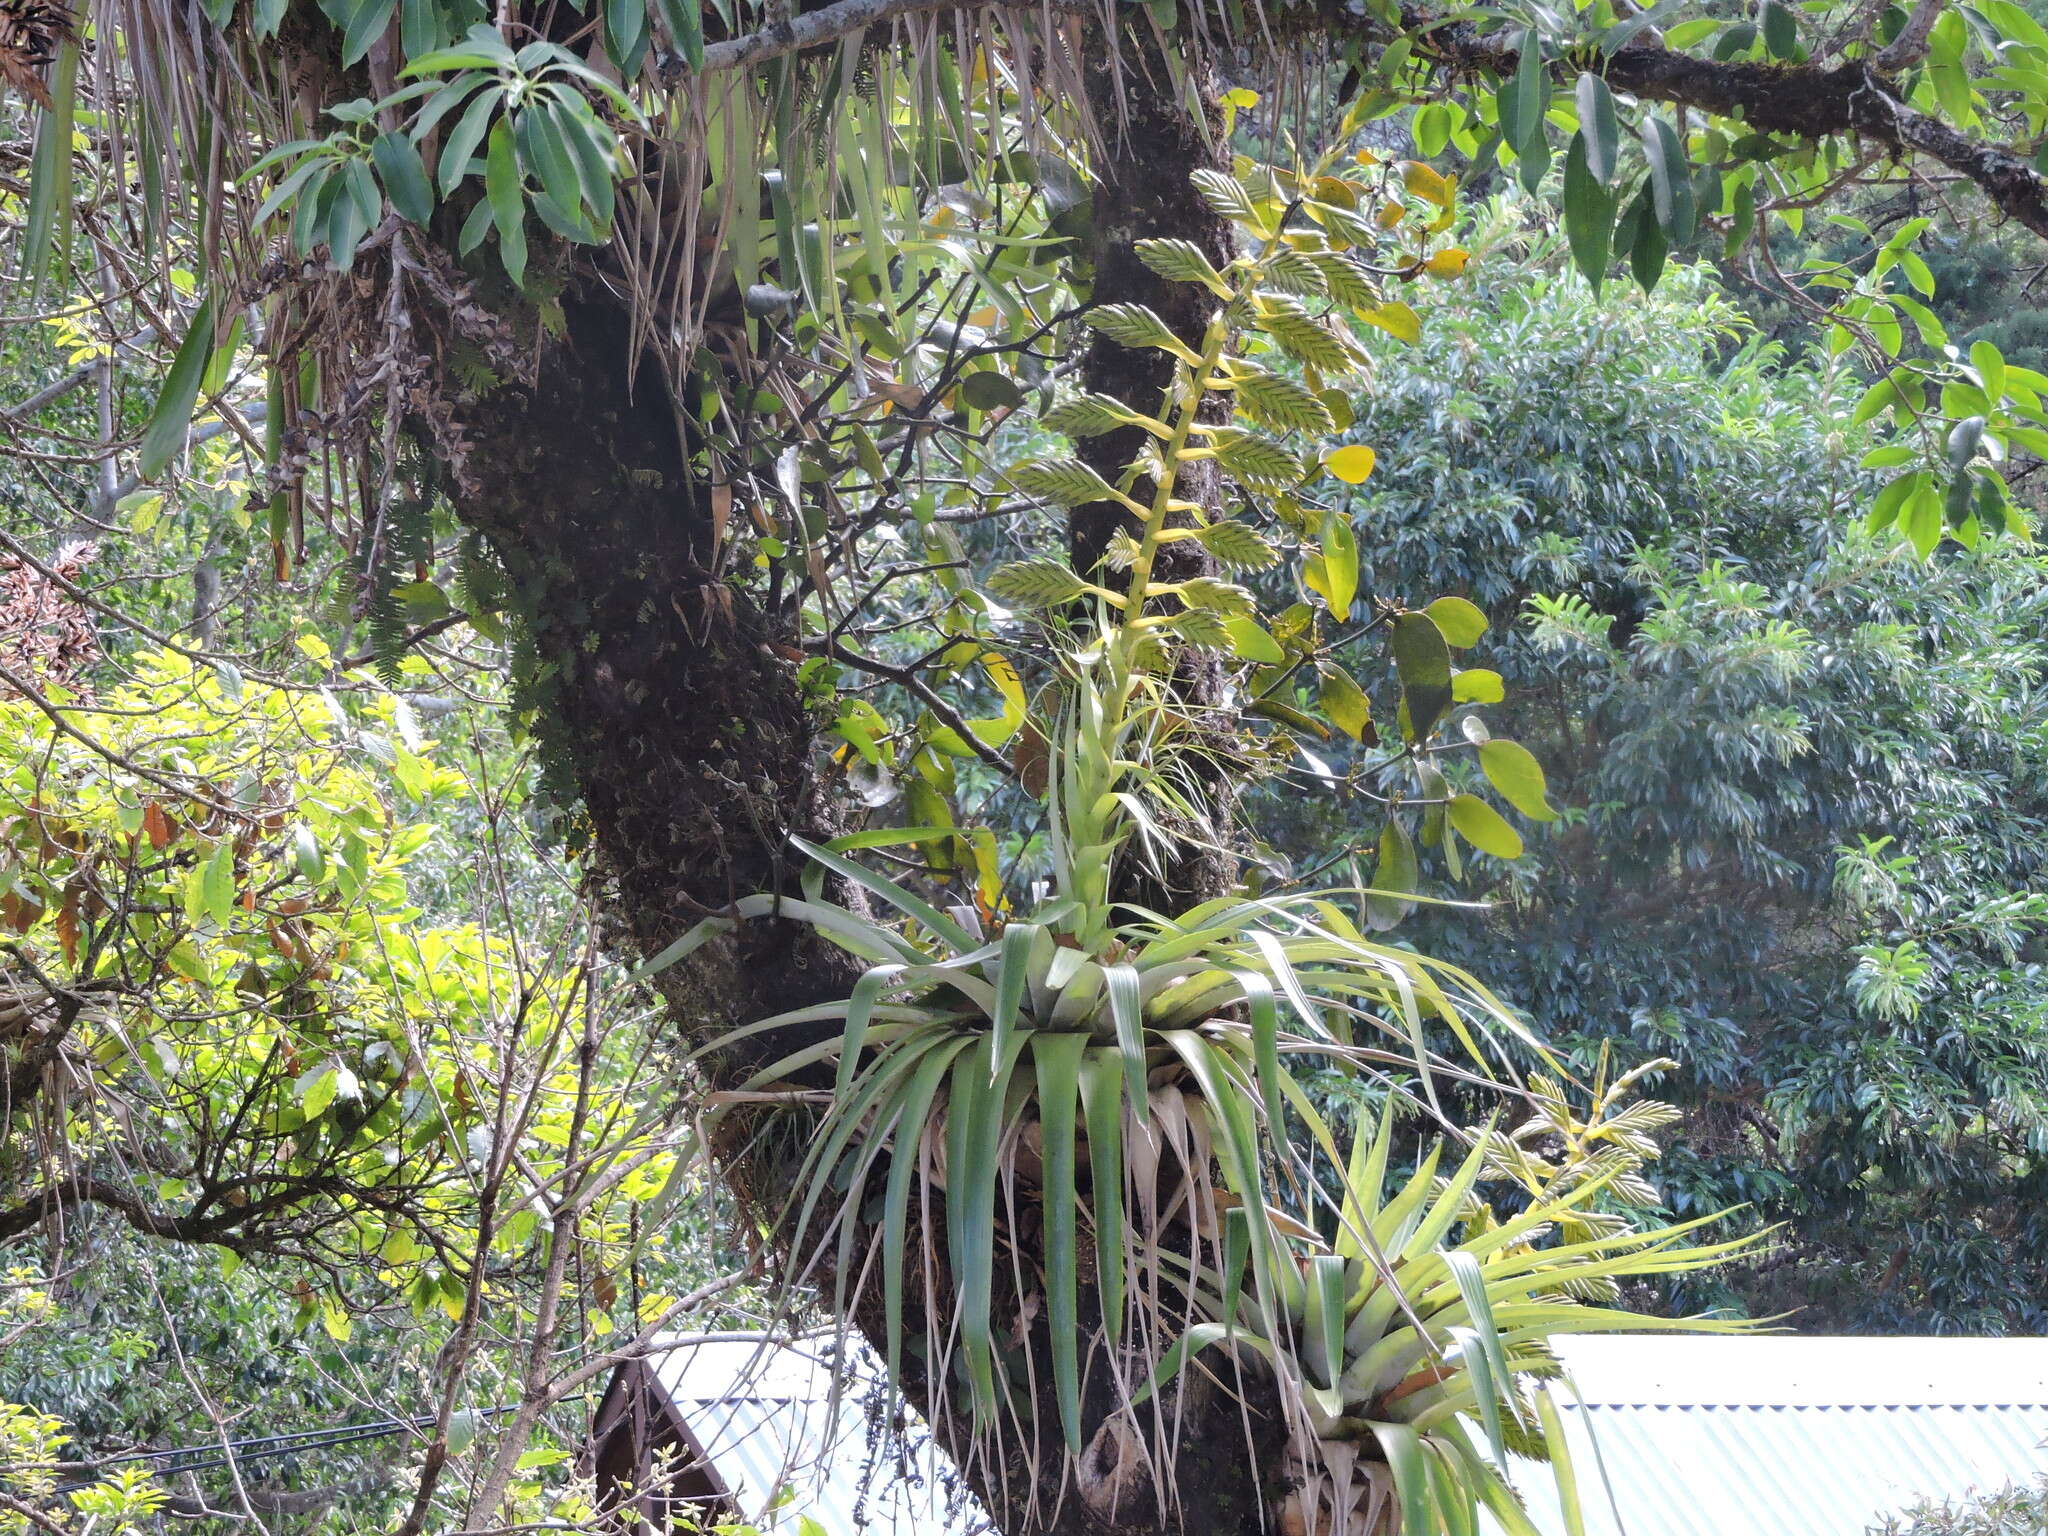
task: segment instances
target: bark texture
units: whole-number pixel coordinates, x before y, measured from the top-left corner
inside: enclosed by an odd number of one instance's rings
[[[1200,60],[1181,60],[1203,112],[1199,120],[1179,94],[1154,33],[1133,29],[1116,45],[1092,30],[1087,73],[1088,105],[1105,143],[1096,170],[1093,243],[1094,303],[1138,303],[1158,314],[1184,343],[1198,350],[1218,301],[1205,287],[1161,278],[1139,259],[1134,243],[1150,238],[1191,240],[1220,269],[1232,258],[1233,230],[1201,197],[1191,179],[1196,170],[1229,168],[1213,70]],[[1156,876],[1127,861],[1125,899],[1154,910],[1170,911],[1230,890],[1239,874],[1230,843],[1236,796],[1224,751],[1197,766],[1213,825],[1191,832],[1172,866]],[[1082,361],[1084,387],[1156,415],[1178,364],[1157,349],[1134,349],[1098,336]],[[1229,722],[1212,714],[1227,700],[1227,675],[1219,657],[1186,651],[1176,679],[1198,738],[1224,750]],[[1076,508],[1070,526],[1071,557],[1077,570],[1094,571],[1118,528],[1129,528],[1129,514],[1112,502]],[[1114,483],[1146,441],[1142,428],[1128,428],[1082,441],[1079,455]],[[1178,483],[1179,498],[1220,509],[1229,487],[1213,460],[1185,465]],[[1164,548],[1155,575],[1170,582],[1218,572],[1200,545],[1180,541]],[[1227,420],[1229,404],[1218,394],[1204,412]],[[1141,500],[1152,492],[1149,480],[1136,491]]]

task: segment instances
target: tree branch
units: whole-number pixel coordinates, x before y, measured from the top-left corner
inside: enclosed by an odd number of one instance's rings
[[[822,46],[899,17],[942,10],[966,9],[961,0],[836,0],[833,4],[796,16],[756,32],[705,46],[703,73],[741,68],[768,59]],[[1048,10],[1056,14],[1081,14],[1089,8],[1080,0],[1044,0],[1043,4],[1019,5],[1016,10],[1036,15]]]
[[[2048,183],[2019,155],[1978,141],[1904,103],[1880,69],[1859,59],[1828,67],[1706,60],[1650,45],[1626,46],[1604,62],[1604,76],[1612,90],[1740,120],[1757,132],[1811,140],[1852,133],[1901,153],[1924,155],[1974,182],[2000,211],[2048,240]],[[1418,49],[1457,71],[1505,77],[1516,69],[1519,54],[1506,33],[1482,34],[1467,24],[1437,25],[1421,13],[1404,13],[1404,23],[1418,39]],[[1373,24],[1325,0],[1321,24],[1330,32],[1357,32]],[[1574,71],[1584,59],[1560,62],[1559,73]],[[1920,16],[1916,14],[1898,41],[1905,43]],[[1922,5],[1929,27],[1937,6]]]

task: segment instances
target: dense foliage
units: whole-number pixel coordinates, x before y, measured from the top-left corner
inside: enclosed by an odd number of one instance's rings
[[[871,1335],[1007,1530],[1061,1536],[1165,1526],[1385,1536],[1528,1523],[1499,1478],[1508,1442],[1538,1453],[1551,1332],[1673,1322],[1606,1307],[1616,1285],[1754,1252],[1747,1236],[1684,1244],[1723,1197],[1801,1222],[1792,1261],[1740,1288],[1770,1298],[1844,1255],[1894,1318],[2006,1320],[2012,1288],[1925,1267],[1979,1233],[2023,1274],[2038,1095],[2027,975],[2037,758],[2029,479],[2048,450],[2048,380],[1987,333],[1950,345],[1929,256],[1985,210],[2047,238],[2048,28],[2011,0],[1734,7],[1293,5],[581,0],[0,0],[1,243],[28,296],[6,323],[8,395],[6,925],[6,1330],[27,1339],[0,1522],[47,1532],[154,1517],[148,1478],[95,1454],[54,1486],[56,1378],[104,1286],[146,1279],[162,1335],[117,1335],[225,1439],[279,1317],[317,1341],[283,1378],[382,1411],[418,1367],[395,1501],[353,1480],[305,1495],[333,1521],[482,1532],[596,1518],[563,1448],[577,1393],[729,1288],[773,1272],[779,1325],[811,1306]],[[1719,311],[1672,262],[1706,235],[1810,325],[1812,372],[1705,363]],[[1578,274],[1513,285],[1499,221],[1466,234],[1460,188],[1513,184]],[[1613,1104],[1606,1043],[1630,1066],[1676,1054],[1691,1134],[1663,1161],[1668,1226],[1643,1175],[1666,1111]],[[116,1408],[76,1404],[99,1453],[165,1428],[162,1383],[108,1373]],[[226,1253],[205,1327],[244,1323],[230,1371],[192,1369],[190,1307]],[[745,1264],[720,1276],[698,1196],[715,1171],[733,1193]],[[1910,202],[1821,245],[1820,206],[1844,191]],[[1486,983],[1498,976],[1594,1082],[1584,1095]],[[1695,309],[1594,307],[1617,270]],[[230,1456],[226,1514],[283,1513]],[[1467,312],[1418,297],[1471,271],[1490,284]],[[537,823],[575,851],[573,890],[532,847]],[[1330,1101],[1381,1116],[1341,1157]],[[1444,890],[1502,898],[1482,922],[1433,905]],[[421,718],[469,723],[463,748],[431,746]],[[510,740],[467,711],[507,701]]]
[[[2048,1238],[2041,1216],[2048,1059],[2048,968],[2040,940],[2048,827],[2041,679],[2048,562],[2010,545],[1919,563],[1854,526],[1874,438],[1846,421],[1854,380],[1782,361],[1703,277],[1687,275],[1656,294],[1594,300],[1581,286],[1500,264],[1477,291],[1432,305],[1421,345],[1383,358],[1378,389],[1360,413],[1384,466],[1352,506],[1375,585],[1464,591],[1512,635],[1488,655],[1511,689],[1495,720],[1539,752],[1564,815],[1515,866],[1489,863],[1443,893],[1496,899],[1488,916],[1420,911],[1416,942],[1475,964],[1561,1048],[1588,1062],[1600,1044],[1681,1063],[1659,1091],[1686,1106],[1685,1129],[1660,1173],[1668,1201],[1681,1213],[1747,1203],[1759,1221],[1787,1221],[1783,1251],[1728,1281],[1759,1314],[1797,1306],[1801,1328],[2038,1332]],[[1288,850],[1318,860],[1344,835],[1342,803],[1295,815]]]

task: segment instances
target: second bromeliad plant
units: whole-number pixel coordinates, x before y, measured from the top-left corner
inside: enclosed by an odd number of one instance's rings
[[[1322,383],[1357,363],[1356,343],[1301,301],[1379,310],[1372,272],[1358,257],[1383,238],[1369,202],[1387,189],[1331,176],[1328,163],[1294,177],[1202,175],[1203,194],[1246,232],[1246,252],[1220,271],[1190,244],[1147,241],[1139,253],[1162,276],[1204,286],[1217,302],[1199,349],[1184,344],[1149,310],[1117,305],[1091,317],[1112,340],[1171,353],[1175,375],[1156,414],[1094,395],[1060,404],[1044,424],[1077,437],[1135,425],[1146,441],[1115,485],[1075,458],[1039,459],[1009,471],[1018,490],[1070,505],[1111,501],[1131,516],[1109,552],[1117,582],[1037,559],[996,570],[988,589],[1012,605],[1088,616],[1062,624],[1044,900],[991,921],[948,911],[851,859],[852,845],[804,851],[897,914],[884,923],[826,901],[753,897],[670,948],[665,964],[734,920],[775,912],[810,923],[871,966],[843,1002],[749,1025],[732,1037],[839,1019],[839,1035],[774,1060],[747,1085],[758,1091],[824,1068],[834,1077],[781,1221],[798,1276],[831,1276],[841,1304],[878,1269],[888,1366],[899,1377],[911,1347],[939,1412],[967,1412],[978,1454],[1040,1453],[1030,1389],[996,1327],[997,1300],[1044,1307],[1066,1488],[1103,1416],[1134,1426],[1144,1399],[1217,1347],[1276,1385],[1290,1450],[1273,1486],[1282,1527],[1325,1536],[1470,1532],[1482,1507],[1510,1533],[1533,1530],[1504,1477],[1509,1449],[1552,1456],[1568,1518],[1576,1505],[1555,1413],[1525,1383],[1557,1369],[1545,1341],[1561,1331],[1732,1326],[1647,1317],[1595,1304],[1617,1280],[1696,1269],[1735,1251],[1607,1213],[1653,1146],[1656,1106],[1617,1110],[1618,1084],[1582,1123],[1546,1088],[1539,1117],[1517,1133],[1445,1131],[1416,1173],[1387,1197],[1396,1102],[1435,1106],[1441,1081],[1495,1086],[1503,1035],[1540,1060],[1542,1047],[1476,980],[1456,968],[1370,936],[1412,902],[1414,845],[1397,805],[1380,840],[1380,888],[1230,896],[1166,915],[1118,904],[1116,862],[1155,851],[1168,825],[1201,824],[1175,762],[1206,749],[1170,681],[1181,647],[1235,654],[1266,674],[1290,660],[1247,587],[1216,577],[1162,580],[1162,551],[1193,540],[1231,573],[1274,568],[1284,557],[1247,511],[1227,518],[1175,495],[1183,466],[1208,457],[1270,501],[1269,524],[1309,545],[1302,578],[1338,624],[1348,619],[1357,579],[1348,521],[1305,510],[1297,491],[1322,465],[1288,440],[1335,430]],[[1442,598],[1428,610],[1380,612],[1402,685],[1399,754],[1424,838],[1513,857],[1520,839],[1480,796],[1453,791],[1433,759],[1432,735],[1459,698],[1484,698],[1491,674],[1456,675],[1449,654],[1484,628],[1470,604]],[[1305,1060],[1380,1082],[1389,1107],[1345,1158],[1291,1065]],[[1494,742],[1486,777],[1518,809],[1546,816],[1540,772],[1518,747]],[[1364,737],[1363,697],[1324,674],[1323,703],[1336,724]],[[1483,1177],[1516,1177],[1526,1208],[1503,1221],[1474,1192]],[[1292,359],[1301,377],[1267,368],[1245,349],[1248,335]],[[1171,1466],[1171,1416],[1151,1416],[1154,1466]],[[1532,1125],[1568,1149],[1548,1164],[1529,1149]],[[1447,1137],[1469,1143],[1448,1180],[1435,1175]],[[1459,1061],[1432,1052],[1430,1038],[1457,1042]]]

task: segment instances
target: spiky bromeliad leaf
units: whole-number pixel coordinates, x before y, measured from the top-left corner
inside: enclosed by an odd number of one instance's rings
[[[1186,643],[1198,649],[1226,653],[1232,649],[1232,640],[1223,615],[1211,610],[1190,607],[1175,617],[1171,627]]]
[[[1297,299],[1274,295],[1261,295],[1258,299],[1258,326],[1291,356],[1305,365],[1331,373],[1345,372],[1358,367],[1360,360],[1355,348],[1344,339],[1318,323]]]
[[[1192,366],[1199,361],[1197,355],[1174,335],[1163,319],[1147,307],[1137,304],[1113,304],[1090,311],[1086,318],[1091,326],[1114,341],[1133,348],[1154,348],[1166,351]]]
[[[1057,405],[1041,417],[1041,424],[1049,430],[1077,438],[1101,435],[1138,420],[1137,414],[1109,397],[1092,393],[1085,393]]]
[[[1029,461],[1011,468],[1006,476],[1020,492],[1071,507],[1114,498],[1115,492],[1099,473],[1078,459],[1063,457]]]
[[[1191,241],[1180,239],[1146,239],[1135,242],[1134,250],[1144,265],[1160,276],[1175,281],[1201,283],[1225,298],[1232,291],[1205,254]]]
[[[1263,277],[1268,285],[1285,293],[1321,297],[1327,294],[1327,281],[1320,263],[1307,254],[1288,247],[1281,247],[1271,252],[1262,264]]]
[[[1255,489],[1267,491],[1285,491],[1299,485],[1307,473],[1301,456],[1281,443],[1240,429],[1216,428],[1209,431],[1209,440],[1219,464],[1236,479]]]
[[[992,572],[985,583],[989,592],[1005,604],[1021,607],[1047,607],[1073,600],[1086,590],[1086,583],[1068,567],[1049,559],[1029,559],[1001,565]]]
[[[1247,416],[1272,430],[1326,433],[1334,430],[1334,421],[1324,403],[1300,383],[1251,364],[1239,363],[1237,367],[1235,381],[1238,404]]]
[[[1226,219],[1259,227],[1261,221],[1250,194],[1240,182],[1225,173],[1211,169],[1195,171],[1191,178],[1201,196],[1215,212]]]
[[[1304,253],[1322,276],[1326,293],[1333,302],[1352,307],[1372,307],[1380,302],[1379,291],[1365,272],[1353,259],[1338,251]]]
[[[1241,586],[1211,577],[1194,577],[1182,583],[1178,592],[1182,600],[1190,609],[1199,609],[1226,618],[1251,616],[1256,610],[1256,603],[1251,593]]]
[[[1199,542],[1226,569],[1246,571],[1268,569],[1280,559],[1279,550],[1255,530],[1241,523],[1224,521],[1213,524],[1201,530],[1197,536]]]

